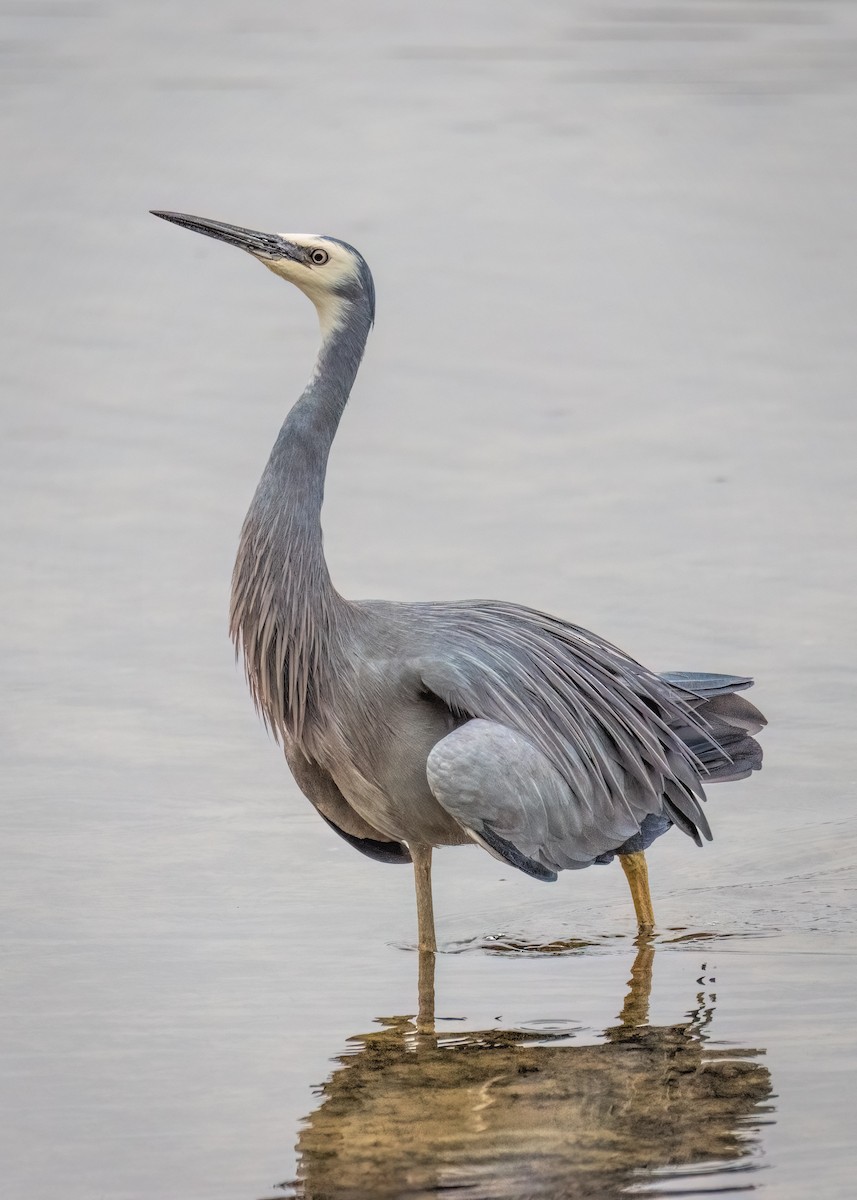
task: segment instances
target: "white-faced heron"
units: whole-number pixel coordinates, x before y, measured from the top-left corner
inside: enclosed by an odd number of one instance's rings
[[[328,236],[262,233],[189,215],[156,211],[159,217],[243,249],[304,292],[317,308],[323,340],[311,378],[280,430],[244,523],[232,583],[230,634],[243,654],[253,701],[284,751],[295,780],[325,821],[353,847],[379,862],[415,864],[420,949],[436,950],[430,872],[433,847],[472,843],[535,879],[554,882],[558,872],[621,859],[641,930],[654,926],[644,850],[674,824],[697,843],[712,836],[703,809],[703,783],[742,779],[761,766],[761,749],[752,736],[766,723],[756,708],[736,693],[752,684],[750,678],[697,673],[656,674],[593,633],[540,611],[505,602],[401,603],[345,600],[332,586],[323,551],[320,517],[329,451],[359,367],[374,316],[374,284],[367,264],[354,247]]]

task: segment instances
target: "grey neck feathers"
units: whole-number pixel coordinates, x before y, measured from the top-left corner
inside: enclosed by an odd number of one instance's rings
[[[359,367],[372,321],[371,305],[361,297],[343,303],[338,324],[324,340],[310,382],[284,421],[243,525],[233,576],[229,634],[243,653],[248,680],[256,706],[277,740],[289,738],[300,742],[316,714],[323,694],[334,674],[334,662],[349,620],[349,606],[332,587],[324,555],[320,518],[329,451]]]

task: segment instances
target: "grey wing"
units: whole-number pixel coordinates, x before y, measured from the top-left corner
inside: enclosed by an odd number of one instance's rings
[[[639,831],[647,817],[665,816],[698,844],[712,834],[701,805],[705,798],[700,781],[698,758],[674,726],[680,722],[705,740],[709,737],[696,719],[691,705],[697,697],[683,694],[596,638],[557,624],[543,628],[551,619],[520,608],[501,613],[501,621],[483,605],[464,614],[471,619],[466,646],[452,637],[443,652],[414,661],[413,667],[426,690],[442,700],[459,720],[482,718],[522,737],[561,778],[590,827],[598,833],[600,846],[590,858],[609,852]]]
[[[285,750],[287,761],[298,786],[328,825],[352,847],[373,860],[388,863],[407,863],[412,860],[406,845],[387,838],[357,814],[344,797],[330,774],[295,747],[287,744]]]
[[[626,794],[614,794],[608,803],[590,788],[573,789],[549,760],[527,737],[495,721],[474,718],[438,741],[427,760],[427,780],[436,799],[483,848],[537,879],[554,880],[558,870],[586,867],[637,834],[652,807],[646,794],[629,779]]]

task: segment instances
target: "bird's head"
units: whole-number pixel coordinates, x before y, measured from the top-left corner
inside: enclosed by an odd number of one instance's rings
[[[337,239],[321,235],[264,233],[186,214],[152,210],[153,215],[189,229],[238,247],[250,253],[273,272],[299,287],[315,304],[325,336],[340,325],[355,307],[365,308],[373,320],[375,299],[372,275],[364,259],[355,248]]]

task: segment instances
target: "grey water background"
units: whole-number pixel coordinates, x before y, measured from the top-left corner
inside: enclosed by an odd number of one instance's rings
[[[227,1200],[290,1194],[298,1136],[352,1038],[416,1007],[411,872],[364,861],[328,831],[303,801],[253,713],[224,632],[228,581],[240,521],[282,416],[308,376],[318,336],[310,304],[241,254],[154,221],[147,208],[174,208],[264,229],[325,231],[358,244],[375,272],[378,324],[332,456],[324,518],[333,580],[347,596],[510,598],[559,613],[606,635],[654,667],[752,673],[769,722],[763,775],[710,792],[715,841],[702,852],[674,833],[649,855],[659,934],[651,1021],[679,1023],[703,994],[712,1046],[763,1050],[773,1089],[741,1174],[710,1164],[638,1179],[645,1195],[754,1188],[771,1200],[853,1196],[855,912],[855,402],[857,7],[835,0],[386,3],[6,1],[2,6],[3,268],[6,302],[2,358],[2,871],[2,1195]],[[467,847],[436,855],[439,1028],[563,1030],[585,1046],[616,1019],[634,954],[631,908],[621,871],[592,869],[545,888]],[[510,949],[570,938],[589,945],[559,957]]]

